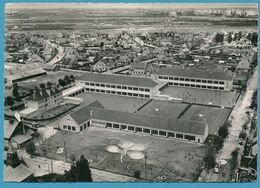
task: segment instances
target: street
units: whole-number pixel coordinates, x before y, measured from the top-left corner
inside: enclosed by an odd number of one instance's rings
[[[242,129],[243,124],[247,122],[248,118],[246,113],[247,112],[251,103],[251,100],[253,93],[257,88],[258,68],[257,66],[252,76],[248,82],[248,85],[246,90],[244,94],[242,94],[239,100],[230,115],[229,121],[230,119],[232,127],[229,129],[230,133],[227,139],[225,140],[223,148],[218,158],[216,159],[226,160],[231,159],[231,153],[235,148],[239,146],[239,134]],[[212,172],[214,173],[210,172],[211,176],[208,178],[208,182],[213,182],[220,181],[219,178],[219,174]]]

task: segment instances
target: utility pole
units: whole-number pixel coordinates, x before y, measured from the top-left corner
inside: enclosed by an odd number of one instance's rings
[[[146,155],[144,158],[145,162],[144,166],[145,174],[145,180],[146,178]]]
[[[64,149],[65,159],[67,163],[67,153],[66,146],[66,142],[64,140]]]

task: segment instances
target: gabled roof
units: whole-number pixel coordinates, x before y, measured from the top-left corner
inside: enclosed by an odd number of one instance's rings
[[[152,80],[153,79],[140,77],[126,76],[121,75],[107,74],[89,73],[85,73],[78,77],[78,80],[90,81],[91,82],[105,83],[122,85],[126,85],[144,87],[154,87],[158,84]]]
[[[33,171],[27,167],[23,164],[21,164],[15,168],[13,168],[9,166],[5,166],[4,169],[4,181],[7,182],[21,182],[25,180],[27,178],[33,174]]]
[[[56,89],[58,88],[47,88],[43,90],[40,90],[34,91],[34,93],[26,99],[29,101],[40,101],[44,99],[49,98],[51,96],[55,95],[59,93],[63,93],[60,91]]]
[[[12,136],[19,123],[20,122],[18,122],[15,120],[4,120],[4,138],[6,139],[10,139]],[[10,121],[13,121],[13,123],[10,123]]]
[[[93,108],[86,106],[75,112],[70,115],[75,122],[79,125],[91,119],[95,119],[100,120],[115,122],[123,124],[127,124],[145,127],[179,132],[186,133],[204,135],[205,130],[207,126],[205,122],[200,122],[183,120],[168,118],[152,115],[123,112],[116,111],[97,108]]]
[[[232,80],[232,76],[231,76],[224,72],[210,71],[206,71],[195,68],[174,69],[172,69],[174,68],[162,68],[155,74],[160,75],[175,76],[182,77],[195,78],[208,79],[225,80]]]

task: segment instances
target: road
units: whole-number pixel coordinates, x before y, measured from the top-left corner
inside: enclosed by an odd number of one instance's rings
[[[51,45],[52,47],[57,49],[58,51],[55,57],[54,57],[46,64],[52,65],[56,63],[57,63],[62,60],[65,55],[65,52],[63,47],[53,43],[51,43]]]
[[[34,171],[34,176],[41,176],[47,174],[49,174],[52,170],[53,168],[53,172],[59,174],[63,174],[65,170],[70,170],[72,164],[61,161],[48,159],[43,157],[39,157],[35,156],[32,158],[24,151],[20,151],[19,157],[21,155],[26,164],[30,169]],[[107,181],[114,182],[134,182],[138,181],[138,180],[132,177],[122,175],[113,173],[90,168],[92,174],[92,178],[94,182],[103,182]]]
[[[257,88],[258,71],[258,67],[257,66],[252,76],[249,80],[248,83],[247,88],[244,94],[242,94],[239,100],[233,110],[230,116],[231,123],[232,127],[229,129],[230,133],[227,139],[225,140],[223,148],[218,158],[216,159],[221,159],[226,160],[231,159],[231,153],[235,148],[239,146],[239,134],[242,129],[243,124],[247,122],[248,120],[248,116],[245,112],[249,110],[250,103],[251,105],[251,100],[253,93]],[[212,182],[220,181],[219,178],[219,174],[214,173],[213,174],[211,170],[211,174],[207,181]]]

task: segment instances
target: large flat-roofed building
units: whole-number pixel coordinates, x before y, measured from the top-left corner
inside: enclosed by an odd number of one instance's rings
[[[153,115],[130,113],[126,112],[122,112],[90,107],[86,106],[64,117],[60,122],[60,129],[75,132],[80,132],[84,130],[90,126],[94,126],[119,130],[142,134],[147,135],[152,135],[166,138],[177,139],[183,141],[188,141],[198,143],[204,143],[208,135],[208,127],[207,123],[203,122],[191,121],[169,118]]]
[[[207,71],[193,68],[194,69],[178,69],[166,68],[162,68],[154,75],[153,76],[155,80],[164,81],[168,82],[169,85],[177,86],[182,87],[187,87],[203,89],[214,90],[231,91],[233,86],[232,84],[233,80],[233,77],[228,74],[224,72],[211,71]]]
[[[76,79],[76,86],[80,86],[84,87],[86,92],[104,93],[109,94],[126,96],[135,97],[146,98],[150,98],[156,94],[157,94],[158,90],[158,83],[149,78],[136,77],[128,76],[116,75],[108,74],[86,73],[85,73]]]

